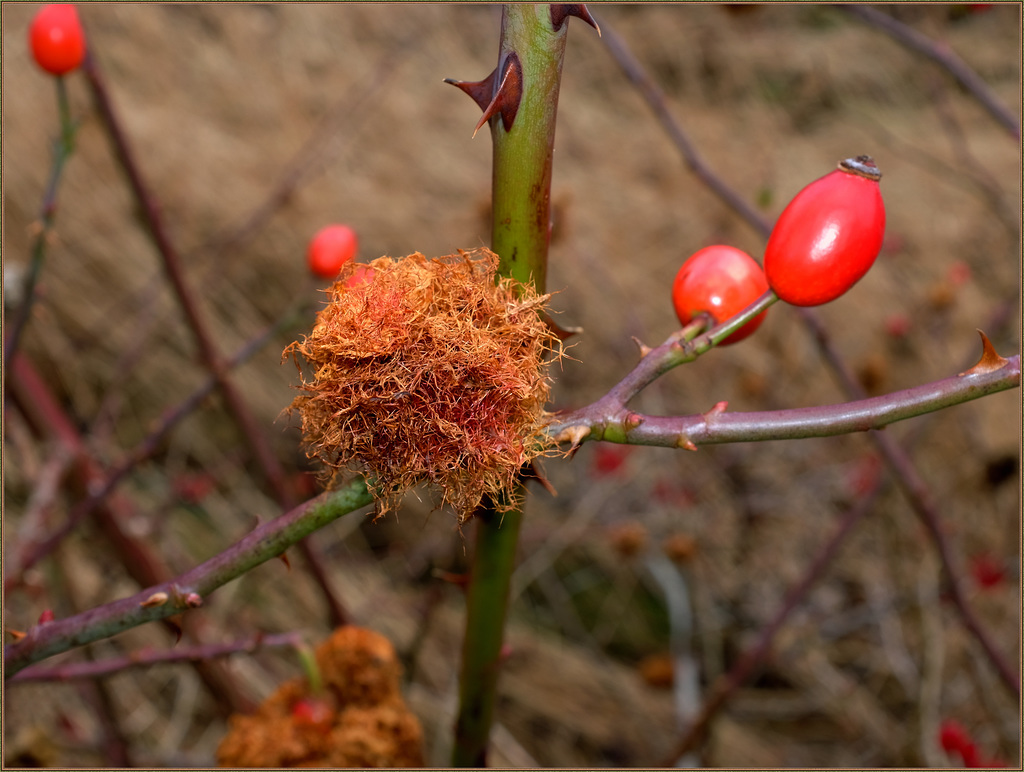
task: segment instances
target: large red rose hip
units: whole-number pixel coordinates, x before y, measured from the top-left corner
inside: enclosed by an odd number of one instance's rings
[[[870,156],[859,156],[841,162],[838,169],[808,185],[795,196],[779,217],[769,238],[764,257],[764,269],[769,284],[780,299],[797,306],[815,306],[830,302],[848,291],[871,267],[881,248],[885,227],[885,210],[879,187],[881,174]]]
[[[29,42],[35,60],[42,69],[54,75],[63,75],[77,68],[82,62],[85,52],[85,43],[84,34],[75,6],[68,4],[51,4],[43,7],[38,11],[29,28]]]
[[[702,312],[708,313],[717,325],[726,321],[745,309],[769,289],[760,265],[746,253],[734,247],[723,245],[715,245],[701,249],[686,260],[678,272],[673,284],[672,297],[676,312],[681,324],[685,325]],[[720,346],[738,342],[753,333],[764,320],[766,311],[759,314],[738,330],[723,340]]]

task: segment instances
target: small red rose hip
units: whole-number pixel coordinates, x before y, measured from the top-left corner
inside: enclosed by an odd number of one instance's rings
[[[358,239],[353,229],[345,225],[331,225],[323,228],[315,234],[309,245],[307,253],[308,267],[313,274],[324,279],[332,279],[336,277],[345,263],[355,257],[358,249]]]
[[[885,229],[885,210],[879,187],[880,173],[873,160],[866,155],[841,161],[838,169],[811,183],[799,192],[780,215],[769,238],[764,257],[764,269],[769,284],[780,299],[797,306],[816,306],[832,301],[846,292],[869,270],[880,251]]]
[[[54,75],[63,75],[77,68],[82,62],[85,52],[85,43],[84,34],[75,6],[68,4],[51,4],[41,8],[32,21],[29,30],[29,42],[35,60],[42,69]]]
[[[768,291],[769,286],[761,267],[751,256],[739,249],[724,245],[704,247],[686,260],[675,277],[672,292],[673,305],[681,324],[686,325],[702,312],[708,313],[716,324],[726,321],[740,312]],[[729,345],[740,341],[754,332],[763,322],[767,311],[763,311],[738,330],[723,340],[720,345]]]

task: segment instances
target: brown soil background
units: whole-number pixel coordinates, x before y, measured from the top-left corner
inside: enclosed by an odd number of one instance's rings
[[[486,131],[471,139],[478,108],[442,78],[481,79],[496,63],[498,6],[408,5],[108,5],[81,7],[94,53],[223,353],[233,352],[296,301],[319,290],[304,272],[305,241],[322,224],[344,220],[361,234],[360,260],[419,251],[433,256],[487,244],[490,148]],[[869,152],[881,166],[888,213],[887,246],[871,273],[848,295],[819,311],[839,351],[875,392],[904,388],[959,372],[979,354],[975,328],[985,328],[1003,354],[1020,349],[1020,145],[936,66],[834,8],[777,5],[736,13],[714,5],[597,6],[598,19],[621,34],[668,94],[672,111],[716,173],[773,217],[800,188],[848,156]],[[529,504],[495,735],[493,764],[630,766],[659,764],[678,732],[671,692],[643,682],[638,664],[669,651],[666,606],[642,556],[623,558],[611,547],[610,527],[642,522],[651,558],[674,533],[693,537],[697,551],[683,569],[693,608],[693,645],[703,690],[728,668],[773,612],[856,495],[856,479],[873,448],[864,435],[810,441],[709,447],[693,454],[638,447],[615,475],[595,474],[596,447],[546,467],[559,497],[537,492]],[[937,556],[902,495],[892,485],[777,640],[770,662],[717,719],[702,762],[721,766],[954,766],[935,745],[937,721],[952,716],[967,725],[986,754],[1019,759],[1019,711],[942,595]],[[548,278],[562,322],[586,329],[557,378],[555,407],[579,406],[603,393],[636,362],[630,335],[656,345],[677,326],[667,295],[684,257],[709,243],[730,243],[761,257],[761,238],[695,179],[591,28],[571,22],[560,103],[553,191],[558,227]],[[106,464],[114,462],[206,377],[80,75],[69,82],[74,113],[83,122],[60,194],[57,227],[24,347]],[[430,576],[433,569],[462,570],[473,539],[459,537],[451,515],[412,500],[398,517],[373,525],[355,514],[315,534],[354,621],[387,635],[407,660],[406,697],[425,725],[429,764],[446,764],[462,623],[460,591]],[[914,460],[938,502],[973,604],[1011,661],[1020,651],[1020,393],[1009,392],[888,429],[899,439],[915,436]],[[183,572],[278,512],[219,399],[210,399],[122,488],[139,512],[131,526]],[[841,402],[842,394],[793,311],[779,305],[755,337],[666,375],[635,402],[646,413],[698,412],[723,399],[739,411]],[[29,63],[25,31],[37,5],[3,4],[3,257],[7,303],[27,256],[57,127],[52,84]],[[187,664],[127,672],[105,679],[133,765],[209,765],[226,721]],[[8,764],[103,765],[101,729],[78,684],[12,685],[5,690],[5,759]],[[317,642],[329,633],[324,606],[296,555],[291,572],[275,560],[220,590],[201,611],[220,640],[298,629]],[[47,607],[61,617],[137,590],[99,535],[85,526],[6,599],[4,625],[23,630]],[[885,9],[957,52],[1012,106],[1020,103],[1020,8],[1014,4],[975,14],[954,6],[905,6]],[[280,350],[311,324],[309,314],[237,372],[235,379],[284,463],[298,475],[306,468],[295,427],[279,414],[293,397],[294,368],[279,364]],[[17,547],[25,504],[57,449],[33,436],[9,404],[4,405],[4,550]],[[269,650],[229,659],[229,668],[255,700],[300,671],[293,653]],[[297,153],[326,123],[306,177],[282,207],[221,248],[287,174]],[[92,647],[100,659],[174,641],[154,624]],[[1008,581],[986,592],[970,581],[969,562],[981,553],[1005,565]],[[174,483],[196,471],[211,474],[216,486],[198,505],[182,502]],[[899,342],[884,332],[893,313],[909,317],[909,334]],[[70,500],[59,498],[48,527],[60,523]],[[991,328],[993,314],[1010,302],[1009,322]],[[954,287],[956,264],[969,266],[970,281]]]

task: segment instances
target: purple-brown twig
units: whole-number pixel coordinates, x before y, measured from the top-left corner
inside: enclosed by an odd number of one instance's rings
[[[232,381],[202,315],[195,295],[187,283],[181,259],[164,225],[157,202],[145,182],[121,123],[118,119],[103,78],[96,63],[91,45],[83,63],[83,69],[92,91],[94,99],[114,147],[115,152],[128,178],[130,187],[140,207],[143,219],[162,259],[165,270],[197,345],[201,361],[217,380],[226,404],[262,471],[278,503],[286,510],[296,503],[286,481],[283,469],[250,410]],[[322,557],[311,543],[304,541],[299,545],[308,566],[328,604],[332,625],[342,624],[348,617],[340,598],[330,583]]]

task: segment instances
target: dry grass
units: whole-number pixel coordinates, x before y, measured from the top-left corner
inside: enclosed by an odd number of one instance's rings
[[[217,340],[228,354],[300,299],[314,302],[320,288],[304,273],[306,239],[326,222],[345,220],[359,232],[364,262],[385,255],[445,255],[487,243],[491,152],[484,133],[470,139],[478,110],[442,78],[483,78],[497,62],[498,8],[431,4],[189,5],[99,4],[80,8],[110,88]],[[875,391],[904,388],[959,372],[978,358],[976,327],[983,327],[1003,355],[1020,348],[1020,146],[936,68],[832,8],[775,4],[736,14],[712,4],[601,6],[594,13],[624,36],[668,93],[671,108],[717,173],[770,216],[841,158],[869,152],[881,166],[889,226],[882,256],[852,293],[819,310],[837,348]],[[661,762],[679,729],[673,694],[642,682],[637,664],[670,648],[666,599],[648,570],[665,545],[688,544],[682,571],[693,607],[691,641],[701,695],[755,637],[877,467],[866,437],[704,448],[695,454],[639,447],[614,464],[586,444],[571,462],[549,461],[545,470],[560,496],[529,496],[497,720],[495,763],[644,767]],[[1004,691],[946,600],[933,550],[899,492],[889,486],[783,633],[763,669],[717,721],[701,761],[718,766],[940,766],[952,763],[934,742],[937,723],[948,716],[963,721],[987,754],[1019,758],[1019,704]],[[675,329],[668,288],[683,259],[705,245],[728,242],[759,258],[764,243],[690,174],[591,29],[571,22],[559,111],[553,194],[557,216],[547,282],[559,319],[585,330],[554,375],[550,410],[577,407],[599,397],[635,363],[632,335],[655,345]],[[81,130],[59,199],[57,229],[24,348],[104,464],[113,465],[206,376],[80,78],[68,83]],[[389,637],[406,666],[405,695],[423,724],[428,763],[446,765],[461,639],[461,590],[437,577],[464,572],[472,542],[410,495],[394,517],[348,517],[313,537],[352,619]],[[1006,393],[885,430],[907,445],[936,499],[972,604],[1011,661],[1020,648],[1020,394]],[[131,508],[125,526],[183,572],[280,511],[220,399],[210,398],[118,491]],[[827,404],[844,398],[791,310],[777,305],[751,339],[668,374],[638,397],[637,410],[667,414],[704,411],[723,399],[736,411]],[[132,764],[142,767],[210,765],[227,730],[226,712],[187,664],[128,671],[99,682]],[[3,10],[3,257],[6,276],[25,264],[57,125],[51,84],[28,64],[24,31],[36,6],[7,3]],[[113,740],[97,692],[87,683],[8,685],[3,699],[7,765],[104,766]],[[289,570],[278,560],[219,590],[196,615],[211,641],[298,629],[319,642],[332,632],[324,603],[297,553]],[[24,630],[48,607],[60,618],[138,590],[101,533],[88,523],[5,597],[4,624]],[[55,530],[79,496],[63,487],[62,451],[4,405],[4,547],[7,555],[33,533]],[[1020,94],[1019,7],[953,18],[953,6],[901,5],[886,8],[954,49],[1013,106]],[[316,492],[298,428],[279,418],[298,380],[279,352],[315,325],[310,312],[232,375],[296,487]],[[258,703],[301,672],[292,652],[267,650],[231,658],[225,667],[246,696]],[[294,155],[315,134],[309,171],[284,204],[234,241],[224,242],[290,172]],[[152,624],[90,648],[100,659],[175,645],[174,634]],[[641,523],[648,538],[631,559],[617,551],[624,523]],[[971,578],[977,556],[994,559],[1007,579],[989,588]],[[991,328],[992,311],[1012,302],[1009,324]]]

